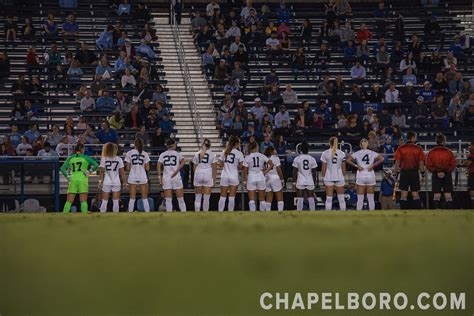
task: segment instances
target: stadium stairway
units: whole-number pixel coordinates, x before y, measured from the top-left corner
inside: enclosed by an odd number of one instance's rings
[[[169,94],[173,101],[173,109],[175,126],[178,131],[177,136],[180,141],[179,145],[183,154],[187,160],[191,159],[196,151],[199,150],[200,142],[199,136],[196,134],[195,123],[190,106],[191,102],[188,95],[184,77],[184,72],[178,60],[178,49],[172,28],[173,26],[168,24],[168,18],[161,15],[156,15],[154,19],[155,24],[159,31],[160,45],[161,55],[163,59],[162,63],[167,74]],[[201,118],[202,137],[210,139],[214,149],[217,153],[221,143],[217,129],[216,131],[214,106],[207,81],[201,70],[201,58],[194,44],[193,37],[190,32],[190,23],[189,18],[183,18],[182,24],[179,28],[179,35],[183,44],[184,52],[184,59],[187,63],[196,100],[196,106]]]

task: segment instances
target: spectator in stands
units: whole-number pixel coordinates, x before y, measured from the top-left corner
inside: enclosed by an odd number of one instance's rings
[[[315,54],[315,57],[313,65],[316,67],[316,71],[319,72],[326,72],[329,66],[329,64],[331,60],[331,55],[328,49],[327,44],[323,42],[320,47],[320,51]]]
[[[96,41],[96,45],[99,50],[111,50],[113,47],[113,34],[114,28],[112,25],[108,25],[106,29],[101,33],[99,37]]]
[[[372,89],[368,97],[368,101],[372,103],[379,103],[383,102],[384,96],[384,94],[378,83],[376,83],[372,85]]]
[[[347,45],[349,41],[354,42],[356,38],[356,36],[355,32],[352,28],[349,20],[347,20],[343,28],[341,28],[340,35],[340,41],[343,46],[345,46]]]
[[[214,59],[212,54],[213,52],[212,46],[211,48],[210,46],[202,56],[202,61],[204,69],[205,69],[207,74],[209,75],[211,73],[213,74],[215,70],[215,64]]]
[[[64,128],[65,132],[65,136],[68,138],[68,142],[71,144],[76,144],[78,140],[78,138],[75,134],[75,130],[73,125],[66,125]]]
[[[350,40],[348,41],[347,42],[347,46],[343,48],[344,58],[344,65],[346,66],[351,65],[354,63],[356,56],[356,49],[354,46],[354,42]]]
[[[378,74],[380,77],[380,74],[384,72],[390,65],[390,56],[386,50],[386,46],[381,46],[378,50],[376,56],[376,60],[375,67],[377,71],[378,69]]]
[[[47,37],[53,37],[57,36],[58,32],[58,29],[54,21],[54,15],[50,13],[47,16],[47,18],[43,25],[43,35]]]
[[[277,11],[277,18],[279,23],[289,23],[290,17],[291,17],[291,13],[289,9],[286,6],[285,2],[283,1],[281,1],[280,6]]]
[[[371,39],[373,35],[368,29],[366,24],[364,23],[362,23],[358,32],[357,33],[357,41],[361,44],[364,40],[367,41]]]
[[[25,76],[23,74],[19,74],[18,76],[18,80],[13,83],[11,89],[10,88],[10,93],[15,96],[21,96],[25,95],[29,93],[29,88],[25,80]]]
[[[75,81],[80,81],[84,73],[80,66],[79,62],[77,59],[73,59],[67,72],[68,80]]]
[[[274,58],[276,56],[280,55],[282,51],[282,49],[280,41],[277,37],[277,33],[276,32],[272,32],[271,36],[268,38],[267,39],[265,43],[266,45],[267,51],[269,55],[270,58]]]
[[[81,44],[80,48],[77,52],[75,56],[75,58],[79,61],[82,66],[87,66],[95,64],[97,59],[93,51],[89,49],[85,41],[82,41]]]
[[[149,141],[148,132],[147,134],[146,127],[143,125],[141,125],[138,132],[135,135],[135,139],[141,139],[146,147],[148,147]]]
[[[312,25],[309,19],[306,18],[301,25],[299,30],[300,30],[299,36],[300,35],[303,46],[307,47],[308,48],[310,47],[312,39],[312,35],[313,29]]]
[[[329,75],[324,75],[324,77],[323,81],[319,83],[318,88],[318,94],[321,96],[331,96],[332,94],[333,89],[333,85],[330,81],[330,79]]]
[[[38,125],[35,123],[33,123],[29,125],[29,130],[28,130],[24,133],[24,137],[25,135],[31,144],[32,143],[41,136],[40,132],[38,130]]]
[[[99,74],[95,74],[94,79],[94,80],[91,84],[91,85],[90,89],[94,97],[95,96],[101,96],[102,92],[102,91],[107,89],[107,85],[102,79],[102,78]]]
[[[115,109],[115,102],[113,98],[109,96],[109,92],[108,90],[104,90],[101,96],[97,99],[96,104],[96,108],[99,113],[109,114],[113,112]]]
[[[73,14],[69,14],[64,22],[62,26],[62,29],[63,35],[70,36],[77,36],[78,34],[79,27],[77,23],[75,21],[75,17]]]
[[[138,6],[135,10],[133,17],[134,20],[144,21],[148,21],[150,18],[150,14],[148,10],[143,3],[139,2],[138,5]]]
[[[39,58],[36,52],[36,48],[33,46],[29,46],[27,54],[26,63],[28,67],[28,72],[30,75],[34,73],[37,73],[42,70],[39,68],[40,62]]]
[[[21,33],[23,38],[26,39],[33,39],[36,33],[36,29],[32,23],[31,18],[27,17],[26,17],[24,21],[24,25],[22,28]]]
[[[424,55],[422,67],[423,65],[423,71],[426,73],[436,73],[440,71],[444,68],[444,60],[442,59],[438,49],[434,49],[431,53],[430,55],[426,54]]]
[[[448,84],[445,79],[443,73],[439,72],[438,72],[434,81],[433,82],[432,87],[436,94],[436,95],[443,94],[441,95],[446,95],[448,92],[449,88]]]
[[[417,66],[415,61],[413,58],[413,54],[411,53],[404,55],[404,59],[402,59],[399,66],[399,70],[402,72],[407,72],[405,71],[409,68],[412,68],[413,71],[416,72]]]
[[[402,48],[402,43],[399,39],[398,41],[396,41],[394,46],[391,50],[390,58],[390,62],[395,65],[395,64],[399,64],[404,57],[405,55],[405,51],[403,47]]]
[[[30,142],[28,137],[24,135],[24,136],[21,137],[21,142],[16,148],[16,154],[19,156],[26,156],[26,153],[28,149],[33,150],[33,148]]]
[[[387,127],[391,126],[392,120],[392,116],[389,112],[389,110],[387,107],[383,107],[380,114],[379,115],[380,124],[385,127]]]
[[[376,22],[377,32],[380,36],[386,33],[386,28],[388,20],[390,14],[388,10],[385,7],[384,1],[380,1],[378,5],[378,7],[374,12],[374,17]]]
[[[416,92],[411,81],[408,81],[405,85],[405,87],[403,91],[401,93],[401,101],[406,104],[413,104],[416,102],[417,98]]]
[[[415,34],[413,34],[411,43],[409,43],[408,47],[408,51],[410,51],[413,55],[413,60],[417,62],[415,63],[421,64],[421,58],[423,51],[423,46],[421,42],[419,40],[417,35]]]
[[[361,65],[360,61],[356,61],[355,65],[351,68],[351,77],[354,81],[358,82],[362,82],[366,77],[366,71],[365,67]]]
[[[145,23],[142,31],[140,37],[143,40],[147,43],[149,43],[157,40],[156,31],[153,29],[151,27],[149,23]],[[122,45],[123,45],[126,43],[124,42]]]
[[[283,91],[281,95],[283,100],[284,105],[285,104],[297,104],[298,102],[298,98],[296,93],[292,88],[291,84],[287,84],[284,91]],[[290,120],[288,119],[287,119],[288,121]]]
[[[101,130],[99,130],[97,134],[97,138],[99,139],[100,143],[104,144],[108,142],[116,143],[118,142],[118,138],[117,134],[115,130],[111,128],[109,122],[105,121],[102,123],[102,127]]]
[[[52,65],[56,65],[61,64],[62,58],[61,60],[61,55],[58,51],[58,48],[56,44],[53,44],[48,52],[46,56],[46,63]]]
[[[115,101],[116,106],[115,110],[119,112],[123,115],[125,115],[129,112],[131,111],[131,105],[130,101],[121,90],[120,92],[120,90],[116,92],[116,96]]]
[[[154,130],[155,132],[152,137],[151,144],[154,147],[164,147],[165,145],[166,137],[163,135],[160,127],[158,127]]]
[[[330,121],[334,118],[333,117],[331,110],[324,99],[320,99],[319,106],[317,107],[315,112],[317,112],[321,118],[325,121]],[[303,102],[303,107],[306,117],[307,121],[311,121],[313,117],[313,110],[309,107],[309,103],[310,102],[307,101]]]
[[[131,10],[131,6],[128,0],[122,0],[120,4],[117,9],[117,15],[120,16],[125,15],[130,16]]]
[[[221,122],[221,129],[227,130],[232,129],[234,121],[233,123],[232,113],[230,112],[228,112],[224,114],[224,117]]]
[[[254,102],[254,106],[251,107],[249,112],[253,114],[256,120],[260,120],[263,116],[264,112],[263,106],[261,104],[261,99],[259,98],[255,98]]]
[[[132,74],[129,68],[125,68],[125,72],[124,73],[121,77],[121,84],[122,88],[126,89],[135,88],[137,83],[135,78]]]
[[[144,122],[143,121],[143,117],[139,111],[139,108],[137,104],[133,105],[130,112],[126,114],[124,124],[126,128],[132,129],[136,129],[140,127]]]
[[[233,98],[235,98],[239,96],[239,92],[240,90],[239,86],[233,78],[232,79],[231,77],[225,85],[223,90],[225,93],[229,93]]]
[[[458,34],[454,36],[453,43],[450,45],[449,50],[450,51],[451,51],[455,57],[462,57],[464,54],[464,50],[460,41],[461,39],[461,38]]]
[[[9,77],[10,75],[10,60],[6,51],[4,52],[0,52],[0,81]]]
[[[357,45],[356,55],[359,60],[365,64],[366,62],[370,60],[370,49],[368,45],[368,41],[366,40],[362,40],[358,46]]]
[[[169,119],[169,115],[166,113],[165,113],[162,120],[160,120],[159,125],[161,129],[164,134],[171,134],[173,131],[173,122]]]
[[[356,83],[355,82],[352,86],[352,93],[350,99],[351,102],[356,103],[362,103],[366,101],[366,96],[363,92],[361,88],[361,86]]]
[[[46,141],[43,145],[43,148],[38,151],[37,156],[38,157],[42,159],[45,159],[54,158],[58,156],[56,152],[52,150],[51,149],[52,145],[50,143]]]
[[[217,80],[224,81],[222,80],[227,80],[229,76],[227,68],[225,59],[220,59],[219,63],[220,64],[215,67],[214,75],[214,79]]]
[[[459,72],[458,71],[455,75],[455,77],[449,81],[449,93],[450,95],[454,95],[458,92],[460,92],[462,91],[464,86],[464,82],[462,76],[463,75]]]
[[[25,115],[24,119],[28,121],[33,121],[38,120],[39,114],[39,112],[37,108],[33,106],[30,100],[25,100],[24,103],[24,111]]]
[[[12,42],[16,42],[17,37],[18,27],[17,23],[14,20],[12,15],[8,16],[5,22],[4,27],[5,37],[5,41],[7,42],[11,41]]]
[[[16,147],[17,145],[21,143],[21,136],[22,136],[18,131],[18,125],[14,124],[11,124],[11,132],[7,135],[10,143],[14,146]]]
[[[292,61],[291,61],[294,74],[294,81],[298,80],[299,74],[305,72],[307,72],[307,69],[306,56],[302,47],[299,47],[296,51],[294,55],[292,57]],[[307,73],[306,76],[307,80],[309,80],[309,76]]]
[[[312,118],[311,122],[311,126],[312,128],[321,129],[323,128],[324,122],[323,118],[316,112],[314,112]]]
[[[419,92],[419,95],[423,97],[424,101],[424,103],[428,105],[432,104],[435,100],[436,95],[435,91],[431,88],[431,85],[429,81],[425,81],[423,85],[423,90],[422,88]]]
[[[438,95],[435,102],[431,107],[431,117],[434,119],[443,119],[447,118],[448,114],[446,106],[444,103],[444,98],[442,95]]]
[[[100,79],[103,80],[107,80],[112,78],[112,70],[109,64],[107,57],[104,54],[100,60],[100,61],[97,67],[96,66],[95,74],[100,76]]]
[[[372,107],[368,107],[366,110],[366,114],[364,115],[362,119],[364,121],[368,121],[370,125],[371,124],[374,122],[374,119],[376,115]]]
[[[260,144],[260,152],[263,153],[267,147],[274,147],[274,145],[271,139],[271,135],[267,134],[265,134],[263,138],[263,140]]]
[[[139,55],[143,57],[147,57],[150,61],[153,61],[155,57],[155,53],[152,48],[148,45],[146,43],[144,39],[143,40],[142,38],[141,43],[136,49],[136,53]]]
[[[385,93],[385,102],[388,103],[396,103],[400,102],[400,94],[398,88],[397,90],[394,83],[391,83]],[[398,125],[402,126],[399,124],[398,124]]]
[[[396,107],[395,112],[392,118],[392,126],[398,125],[400,128],[407,128],[408,126],[406,123],[406,117],[403,113],[401,109],[402,108],[397,108]]]
[[[231,78],[234,79],[239,86],[245,89],[246,85],[245,78],[245,71],[241,68],[241,64],[239,61],[235,61],[234,64],[234,69],[233,69],[231,74]]]
[[[405,86],[408,82],[410,82],[414,85],[418,84],[417,83],[417,78],[415,74],[413,73],[413,69],[411,68],[407,68],[406,73],[402,78],[402,82]]]
[[[150,109],[145,119],[145,125],[147,129],[153,129],[159,126],[160,126],[160,120],[157,115],[155,109]]]
[[[458,111],[462,112],[464,109],[464,105],[462,104],[460,94],[458,93],[450,100],[448,108],[448,114],[451,119],[455,117],[455,113]]]
[[[155,102],[157,117],[161,120],[165,114],[168,114],[169,116],[169,112],[167,108],[163,107],[163,103],[161,101],[157,101]]]
[[[116,111],[108,120],[108,122],[111,128],[115,130],[119,130],[123,128],[124,124],[124,120],[120,112],[118,111]]]

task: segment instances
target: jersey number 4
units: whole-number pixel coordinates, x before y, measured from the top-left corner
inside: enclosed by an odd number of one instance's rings
[[[362,162],[363,160],[368,166],[370,163],[369,155],[367,154],[362,158]]]

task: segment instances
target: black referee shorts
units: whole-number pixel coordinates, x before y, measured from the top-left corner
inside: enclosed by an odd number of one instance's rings
[[[418,169],[414,169],[412,170],[401,170],[400,175],[399,185],[399,189],[403,191],[419,191],[420,189],[420,182],[419,171]]]
[[[472,174],[469,174],[468,179],[468,185],[469,191],[474,191],[474,173],[470,173]]]
[[[452,174],[450,173],[445,173],[445,175],[442,179],[437,176],[437,173],[433,173],[432,176],[432,192],[435,193],[447,192],[449,193],[453,192],[453,187]]]

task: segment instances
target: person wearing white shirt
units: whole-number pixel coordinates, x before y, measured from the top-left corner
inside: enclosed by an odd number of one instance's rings
[[[297,211],[303,211],[304,195],[306,193],[309,205],[309,210],[315,210],[316,206],[314,196],[315,183],[318,165],[314,157],[309,155],[309,147],[308,142],[304,141],[300,144],[299,149],[300,155],[295,158],[292,164],[293,168],[293,176],[294,186],[296,190],[296,205]]]
[[[399,91],[395,88],[395,84],[390,82],[389,89],[386,90],[385,95],[385,102],[388,103],[396,103],[400,102],[399,97]]]
[[[171,213],[173,208],[172,199],[173,190],[175,191],[178,202],[179,208],[181,212],[186,212],[186,204],[184,200],[184,195],[183,184],[180,172],[185,163],[184,156],[176,150],[177,145],[175,139],[169,139],[166,145],[168,149],[159,156],[157,167],[158,180],[162,185],[165,197],[166,211]],[[163,168],[163,177],[161,171]]]
[[[249,211],[256,211],[256,199],[258,194],[259,206],[259,211],[268,211],[265,197],[266,183],[266,173],[273,168],[273,162],[266,156],[260,153],[258,144],[254,142],[249,144],[248,149],[250,153],[249,155],[245,157],[243,165],[243,183],[247,187],[249,202]]]
[[[91,91],[90,89],[87,89],[85,95],[81,100],[80,103],[80,107],[81,111],[86,112],[94,111],[96,107],[95,100],[92,96]]]
[[[220,5],[215,1],[217,0],[212,0],[206,7],[206,13],[208,17],[210,17],[214,15],[215,8],[216,9],[220,10]]]
[[[141,139],[137,138],[134,143],[135,148],[126,153],[125,159],[127,172],[129,170],[128,182],[130,193],[130,198],[128,208],[128,212],[133,212],[135,207],[135,203],[137,188],[138,186],[140,189],[143,206],[145,213],[150,211],[148,200],[148,180],[147,173],[150,169],[149,161],[150,162],[149,154],[143,150],[144,144]]]
[[[281,163],[275,148],[271,146],[266,148],[264,153],[272,163],[273,166],[272,169],[267,172],[266,177],[266,207],[267,211],[270,211],[272,206],[273,195],[275,195],[277,202],[277,207],[278,211],[283,211],[284,207],[283,193],[284,179],[281,167]]]
[[[122,186],[126,185],[123,159],[117,156],[118,148],[117,144],[109,142],[103,145],[102,153],[99,172],[99,187],[102,191],[102,202],[100,208],[100,212],[106,212],[110,193],[112,192],[113,208],[113,212],[119,212],[119,207],[120,193]]]
[[[194,155],[193,162],[194,176],[195,198],[195,211],[199,212],[201,208],[201,198],[202,200],[202,208],[204,212],[209,210],[210,195],[216,179],[217,169],[217,163],[215,154],[210,150],[211,144],[209,139],[205,139],[202,144],[200,150]]]
[[[324,181],[326,195],[325,210],[332,210],[332,202],[334,190],[336,191],[340,209],[342,211],[346,211],[346,205],[344,191],[346,168],[346,156],[344,152],[338,149],[338,137],[331,137],[329,141],[330,149],[323,152],[321,156],[322,168],[322,174]]]
[[[235,197],[239,183],[239,169],[242,169],[244,158],[242,153],[240,150],[240,142],[239,138],[235,136],[231,136],[224,151],[219,158],[219,166],[222,170],[220,183],[221,187],[220,192],[220,197],[217,211],[222,212],[225,207],[227,196],[228,198],[228,211],[234,211],[235,203]]]

